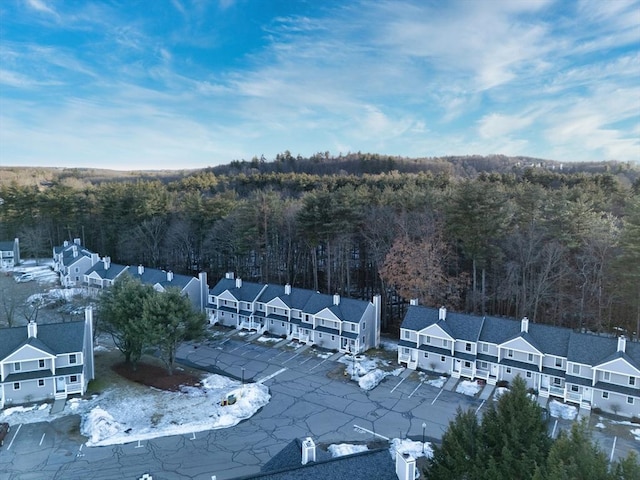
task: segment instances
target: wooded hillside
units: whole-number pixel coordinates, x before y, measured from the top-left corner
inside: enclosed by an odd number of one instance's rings
[[[424,304],[484,314],[529,317],[532,321],[612,333],[614,327],[637,333],[640,320],[640,168],[622,163],[574,164],[502,156],[411,159],[365,154],[331,157],[328,153],[302,159],[285,152],[271,162],[255,159],[197,171],[118,173],[101,170],[0,168],[0,239],[20,238],[23,257],[51,257],[51,247],[78,236],[87,247],[120,263],[169,269],[181,273],[208,272],[212,283],[231,270],[246,280],[277,283],[368,299],[375,293],[383,294],[385,328],[397,326],[408,298],[417,298]]]

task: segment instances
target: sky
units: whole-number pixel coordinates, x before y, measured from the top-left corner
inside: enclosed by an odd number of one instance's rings
[[[640,0],[514,0],[416,1],[386,0],[3,0],[0,4],[0,166],[92,167],[130,170],[200,168],[263,156],[268,160],[285,151],[306,156],[328,151],[332,156],[357,151],[412,157],[482,154],[522,155],[568,162],[612,160],[640,162]]]

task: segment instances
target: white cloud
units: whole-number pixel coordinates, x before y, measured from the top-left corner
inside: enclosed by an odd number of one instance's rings
[[[480,135],[484,138],[492,139],[498,137],[506,136],[514,132],[522,129],[530,125],[534,119],[532,116],[522,117],[514,115],[507,115],[492,113],[482,117],[479,122],[478,130]]]
[[[46,13],[58,17],[58,15],[55,10],[48,5],[44,0],[25,0],[26,5],[33,9],[43,13]]]

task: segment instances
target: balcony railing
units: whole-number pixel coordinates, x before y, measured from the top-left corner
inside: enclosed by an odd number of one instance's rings
[[[574,392],[567,392],[566,397],[566,399],[575,402],[580,403],[582,400],[582,395],[578,393]]]
[[[549,388],[549,392],[551,395],[564,398],[564,388],[555,386],[550,386]]]

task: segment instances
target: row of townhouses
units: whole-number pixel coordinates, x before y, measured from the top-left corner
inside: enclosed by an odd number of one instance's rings
[[[465,377],[471,379],[483,379],[490,385],[502,380],[510,381],[518,374],[543,398],[554,397],[577,404],[587,410],[597,407],[603,410],[630,417],[640,417],[640,343],[628,341],[623,337],[616,338],[576,332],[570,329],[533,323],[525,317],[520,322],[510,319],[447,312],[445,307],[438,309],[419,306],[413,300],[401,325],[398,358],[399,363],[411,368],[445,373],[455,377]]]
[[[20,263],[20,252],[19,239],[15,238],[14,240],[8,241],[0,241],[0,270],[12,269]]]
[[[125,274],[139,280],[144,284],[150,285],[157,291],[162,292],[170,288],[176,288],[191,300],[194,307],[200,311],[204,311],[208,293],[207,277],[205,272],[201,272],[198,277],[176,274],[171,271],[143,267],[143,265],[129,266],[112,263],[109,256],[102,257],[82,246],[80,239],[76,239],[72,242],[66,241],[62,246],[54,247],[53,252],[53,269],[59,274],[61,285],[65,287],[86,287],[95,292],[111,286],[117,278]]]
[[[379,345],[380,325],[380,296],[375,296],[371,302],[318,293],[311,290],[295,288],[289,285],[274,285],[258,283],[244,282],[239,278],[234,278],[234,273],[228,273],[209,292],[208,304],[206,308],[210,323],[273,334],[343,352],[360,353]]]
[[[85,393],[90,380],[94,378],[93,347],[93,321],[91,308],[86,308],[84,321],[37,325],[33,320],[25,326],[2,329],[0,336],[0,408],[4,408],[5,404],[17,404],[45,400],[63,399],[70,395]]]

